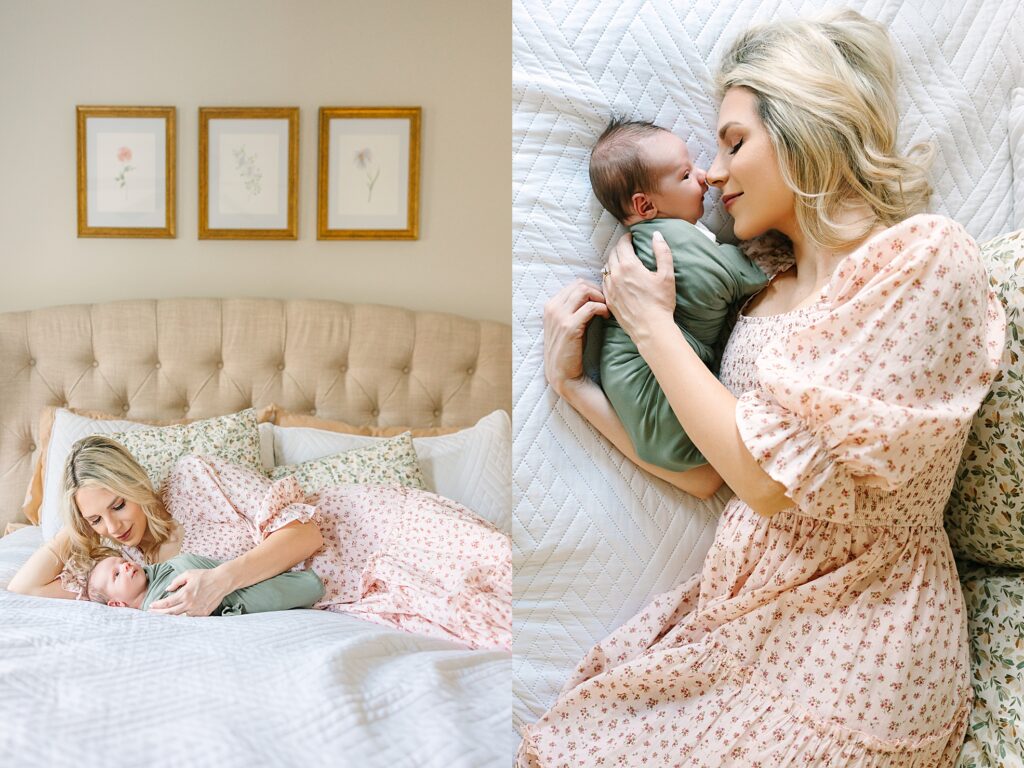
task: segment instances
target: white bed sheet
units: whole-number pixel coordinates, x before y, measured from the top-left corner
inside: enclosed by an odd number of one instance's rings
[[[105,765],[254,767],[265,766],[506,767],[514,746],[507,727],[511,717],[509,653],[467,650],[453,643],[411,635],[329,612],[306,610],[211,618],[166,617],[82,602],[23,597],[2,588],[43,539],[39,528],[29,526],[0,540],[0,765],[91,766]]]
[[[513,8],[513,373],[514,593],[514,721],[531,722],[549,706],[583,651],[638,611],[652,596],[700,570],[724,497],[702,504],[639,472],[552,393],[543,379],[542,310],[546,299],[576,276],[599,282],[598,271],[619,227],[592,197],[587,172],[589,149],[612,114],[653,120],[686,139],[695,162],[706,169],[713,158],[716,109],[710,74],[725,47],[748,23],[803,14],[834,3],[736,0],[708,3],[630,0],[624,2],[515,0]],[[952,216],[981,241],[1024,225],[1024,101],[1024,53],[1020,2],[853,0],[842,3],[886,24],[894,41],[899,68],[900,147],[930,138],[936,142],[933,210]],[[709,206],[703,223],[729,240],[720,205]],[[1014,88],[1018,105],[1011,115]]]

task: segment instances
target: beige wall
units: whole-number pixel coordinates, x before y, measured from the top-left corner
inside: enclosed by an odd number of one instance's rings
[[[506,0],[88,0],[0,0],[0,307],[0,311],[127,298],[159,298],[189,296],[327,298],[455,312],[474,318],[511,321],[511,206],[510,131],[511,3]],[[421,106],[423,110],[420,240],[409,242],[316,241],[317,110],[321,106]],[[197,241],[198,110],[199,106],[298,106],[300,110],[299,241]],[[77,239],[75,167],[75,105],[176,105],[178,126],[177,239]]]

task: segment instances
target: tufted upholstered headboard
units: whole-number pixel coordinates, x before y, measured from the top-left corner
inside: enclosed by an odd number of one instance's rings
[[[287,410],[361,425],[466,426],[495,409],[511,409],[511,329],[507,325],[448,314],[318,300],[220,299],[129,300],[0,314],[0,532],[8,522],[26,522],[19,513],[36,458],[40,410],[49,405],[102,411],[139,419],[204,418],[273,403]]]

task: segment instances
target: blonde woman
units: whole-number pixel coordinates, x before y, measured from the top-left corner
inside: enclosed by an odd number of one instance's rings
[[[124,447],[110,438],[91,435],[72,447],[64,472],[62,509],[65,525],[52,542],[33,554],[8,585],[10,591],[45,597],[78,598],[83,592],[86,574],[96,562],[115,554],[140,564],[163,562],[183,552],[224,562],[214,568],[184,571],[167,586],[173,594],[151,604],[150,612],[207,617],[228,594],[297,567],[314,570],[323,580],[326,594],[313,606],[428,635],[456,640],[472,647],[508,647],[510,640],[510,545],[507,536],[456,503],[418,489],[378,486],[348,485],[323,488],[315,499],[307,499],[293,477],[272,482],[259,473],[216,458],[189,456],[179,461],[157,495],[142,468]]]
[[[655,601],[586,654],[550,711],[524,730],[520,766],[656,765],[661,766],[952,766],[961,746],[971,701],[966,622],[958,579],[943,524],[943,513],[971,420],[997,370],[1006,332],[1003,313],[985,275],[975,243],[957,223],[924,212],[930,191],[922,161],[896,153],[895,60],[884,28],[847,11],[813,21],[776,22],[752,28],[732,45],[719,69],[719,150],[706,179],[720,190],[740,239],[777,229],[792,240],[796,265],[778,275],[744,307],[723,354],[720,383],[701,363],[673,323],[674,288],[671,253],[656,241],[657,273],[644,269],[624,237],[610,255],[602,287],[579,281],[560,291],[545,307],[545,369],[553,389],[634,461],[635,455],[608,402],[581,370],[581,339],[588,320],[611,311],[637,344],[685,429],[711,466],[666,477],[688,491],[707,496],[724,480],[736,494],[724,510],[702,572]]]

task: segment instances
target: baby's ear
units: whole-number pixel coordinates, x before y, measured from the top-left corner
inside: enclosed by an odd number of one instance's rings
[[[108,600],[107,605],[110,607],[127,607],[126,603],[122,601],[112,600]]]
[[[658,212],[657,208],[646,193],[640,192],[632,194],[631,202],[632,213],[636,216],[643,220],[649,220],[657,217]]]

